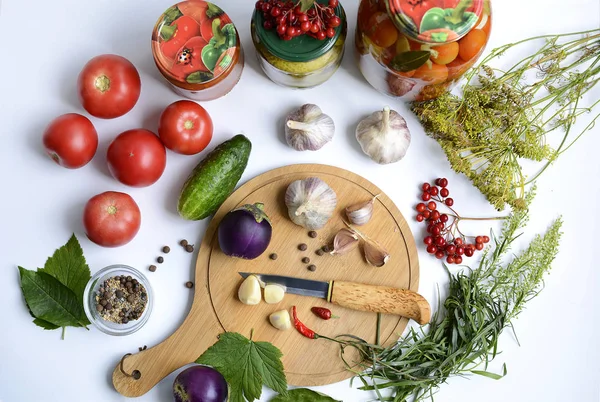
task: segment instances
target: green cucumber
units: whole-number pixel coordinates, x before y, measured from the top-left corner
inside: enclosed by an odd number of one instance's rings
[[[213,214],[234,190],[246,167],[251,150],[251,142],[243,135],[239,134],[219,145],[204,158],[192,171],[182,188],[178,202],[178,213],[187,220],[201,220]]]

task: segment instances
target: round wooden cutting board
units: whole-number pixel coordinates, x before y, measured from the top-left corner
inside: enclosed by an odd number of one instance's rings
[[[246,272],[292,276],[323,281],[337,280],[418,290],[419,270],[416,247],[407,223],[393,202],[374,185],[362,177],[342,169],[325,165],[306,164],[288,166],[267,172],[249,181],[232,194],[221,207],[207,230],[197,261],[196,271],[198,288],[204,288],[202,281],[206,279],[213,313],[224,331],[238,332],[248,337],[254,331],[253,339],[271,342],[283,352],[283,361],[289,385],[312,386],[330,384],[350,377],[352,373],[346,369],[339,355],[339,346],[327,340],[311,340],[300,335],[296,330],[280,331],[269,325],[268,317],[272,312],[297,306],[299,318],[318,333],[331,337],[341,334],[353,334],[371,342],[375,341],[377,314],[350,310],[327,303],[324,299],[286,294],[283,301],[275,305],[263,302],[255,306],[244,305],[238,300],[237,292],[242,279],[237,272]],[[267,251],[255,260],[236,259],[225,255],[219,250],[216,227],[226,212],[242,205],[261,201],[273,225],[273,236]],[[295,224],[289,219],[284,199],[285,191],[291,182],[308,177],[317,177],[323,180],[336,192],[338,201],[336,212],[323,229],[319,230],[317,238],[310,238],[307,230]],[[364,258],[362,245],[344,255],[318,255],[314,252],[326,244],[331,244],[336,233],[344,226],[344,208],[356,203],[367,201],[377,194],[372,221],[359,228],[362,232],[378,242],[392,255],[385,267],[377,268],[368,265]],[[391,315],[382,315],[381,343],[394,342],[406,327],[407,319]],[[309,309],[314,306],[328,307],[340,318],[326,321],[314,316]],[[306,256],[317,268],[315,272],[308,271],[307,264],[300,260]],[[302,243],[309,245],[307,251],[300,251],[297,246]],[[269,258],[272,252],[279,256],[275,261]]]

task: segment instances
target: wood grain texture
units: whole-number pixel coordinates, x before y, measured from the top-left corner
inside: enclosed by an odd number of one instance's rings
[[[389,314],[394,314],[413,319],[422,325],[426,324],[431,319],[431,312],[429,304],[425,298],[414,291],[384,286],[375,286],[339,281],[333,281],[331,291],[331,302],[340,306],[352,309],[374,312],[381,312]]]
[[[136,380],[123,374],[118,364],[113,373],[113,384],[118,392],[131,397],[143,395],[163,378],[178,368],[197,359],[208,347],[217,341],[218,334],[224,331],[235,331],[247,336],[254,330],[254,340],[268,341],[281,349],[287,378],[290,385],[313,386],[330,384],[350,377],[352,373],[345,368],[338,355],[339,349],[333,343],[322,340],[310,340],[299,335],[295,330],[281,331],[275,329],[268,323],[268,314],[297,305],[299,316],[308,326],[325,335],[354,334],[371,342],[375,342],[376,314],[334,306],[325,300],[288,294],[280,304],[271,305],[263,302],[256,306],[243,305],[237,298],[237,290],[242,280],[239,271],[296,276],[325,281],[338,280],[409,289],[417,292],[419,279],[419,269],[416,246],[408,225],[393,202],[369,181],[349,171],[327,165],[303,164],[278,168],[255,177],[236,190],[219,209],[210,223],[201,244],[196,265],[196,284],[192,308],[187,318],[176,332],[160,344],[125,358],[123,364],[126,374],[139,369],[142,378]],[[262,201],[273,225],[273,237],[268,250],[258,258],[251,261],[227,257],[219,250],[216,232],[219,223],[227,212],[241,205]],[[316,175],[329,184],[338,195],[338,206],[333,217],[315,239],[308,237],[307,230],[290,222],[284,202],[284,192],[292,181]],[[365,262],[361,246],[343,256],[316,256],[315,250],[331,241],[336,232],[343,227],[343,208],[356,202],[369,200],[377,194],[373,219],[360,229],[381,243],[391,254],[390,261],[382,268],[371,267]],[[381,340],[385,343],[394,342],[406,326],[408,319],[392,315],[382,315]],[[330,307],[341,319],[325,321],[314,316],[309,309],[314,306]],[[316,272],[309,272],[301,259],[306,256],[317,266]],[[306,243],[309,249],[304,252],[298,250],[298,243]],[[267,257],[274,251],[280,257],[274,262]]]

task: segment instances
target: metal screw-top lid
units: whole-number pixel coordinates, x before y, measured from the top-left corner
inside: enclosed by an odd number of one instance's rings
[[[343,30],[346,23],[345,16],[342,6],[339,3],[335,10],[335,14],[341,19],[341,24],[335,28],[335,35],[331,38],[327,38],[323,40],[319,40],[305,34],[295,37],[290,40],[284,40],[279,37],[275,29],[268,30],[263,27],[264,19],[262,13],[255,9],[253,16],[253,21],[259,41],[265,46],[268,51],[276,57],[285,60],[295,62],[309,62],[327,53],[335,44]],[[316,0],[320,4],[326,5],[329,0]]]
[[[411,38],[425,43],[438,44],[452,42],[458,40],[474,28],[482,14],[484,6],[484,0],[438,0],[434,1],[414,0],[386,0],[389,15],[397,28]]]
[[[163,74],[167,74],[171,80],[187,84],[203,84],[216,79],[228,71],[235,63],[239,56],[239,43],[238,32],[228,15],[220,8],[214,4],[201,0],[188,0],[176,4],[165,11],[158,20],[152,34],[152,49],[155,62]]]

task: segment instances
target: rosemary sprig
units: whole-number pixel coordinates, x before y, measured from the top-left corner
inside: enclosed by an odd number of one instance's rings
[[[543,236],[538,235],[523,252],[507,260],[507,255],[528,219],[527,208],[516,210],[506,219],[500,237],[494,237],[493,246],[485,252],[477,269],[463,271],[453,274],[449,272],[450,280],[449,295],[443,304],[444,310],[438,309],[427,329],[412,329],[393,346],[385,348],[348,335],[338,336],[337,340],[342,342],[342,359],[346,348],[350,347],[359,350],[362,361],[358,367],[347,361],[364,385],[360,389],[375,391],[379,401],[403,401],[412,396],[417,401],[431,397],[438,387],[450,377],[476,374],[498,379],[506,374],[506,365],[500,375],[487,371],[489,362],[497,356],[499,336],[505,328],[512,327],[512,321],[523,309],[525,303],[537,295],[543,286],[543,277],[550,269],[551,263],[557,254],[560,236],[561,218],[557,219]],[[532,191],[525,196],[524,202],[529,203],[532,197]],[[390,391],[392,396],[381,395]]]
[[[467,176],[499,211],[507,204],[518,209],[525,208],[524,196],[528,185],[534,181],[564,152],[586,132],[592,129],[600,115],[596,114],[582,131],[575,133],[574,125],[580,115],[589,113],[600,103],[600,99],[591,99],[586,106],[583,98],[600,80],[600,28],[576,33],[537,36],[496,48],[475,68],[466,74],[461,96],[447,93],[434,100],[412,104],[411,108],[420,120],[428,134],[439,142],[454,170]],[[492,68],[490,64],[509,52],[539,41],[545,41],[539,49],[507,69]],[[521,164],[523,158],[543,163],[536,174],[528,178]],[[551,139],[548,135],[556,131],[564,133],[553,150],[548,143]]]

